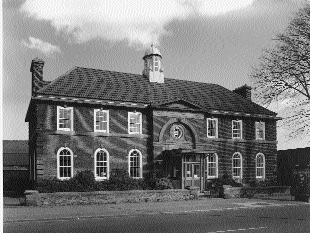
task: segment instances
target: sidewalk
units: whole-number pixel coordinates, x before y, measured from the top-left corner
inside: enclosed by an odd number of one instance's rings
[[[10,207],[6,206],[3,211],[3,222],[10,222],[35,221],[40,221],[63,220],[77,218],[98,218],[116,216],[138,215],[153,214],[184,214],[194,212],[203,212],[225,210],[230,209],[253,208],[284,205],[301,205],[304,203],[292,201],[282,201],[272,200],[252,199],[240,198],[232,199],[210,198],[202,198],[198,200],[183,201],[161,202],[126,203],[113,204],[93,205],[58,206],[50,207],[40,207],[14,206]]]

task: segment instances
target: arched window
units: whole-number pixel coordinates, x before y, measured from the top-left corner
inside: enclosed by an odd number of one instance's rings
[[[100,180],[101,179],[109,179],[109,154],[107,150],[99,148],[95,151],[94,160],[94,170],[95,178]]]
[[[265,178],[265,157],[262,153],[258,153],[256,156],[256,178],[263,179]]]
[[[66,147],[63,147],[59,149],[57,153],[57,178],[62,180],[71,178],[73,175],[73,154],[72,150]]]
[[[207,157],[207,179],[217,178],[218,176],[218,157],[216,153],[212,153],[214,154],[209,154]]]
[[[232,159],[232,175],[234,179],[241,179],[242,177],[242,155],[238,152],[237,152],[233,154]]]
[[[128,160],[128,164],[129,174],[132,178],[142,178],[142,155],[140,151],[135,149],[134,149],[129,152]]]

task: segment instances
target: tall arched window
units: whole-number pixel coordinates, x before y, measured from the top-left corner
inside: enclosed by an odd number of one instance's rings
[[[242,177],[242,155],[238,152],[237,152],[233,154],[232,159],[232,175],[234,179],[241,179]]]
[[[73,154],[72,150],[66,147],[63,147],[59,149],[57,153],[57,178],[62,180],[71,178],[73,175]]]
[[[94,160],[94,170],[95,178],[99,180],[102,179],[109,179],[109,154],[107,150],[99,148],[95,151]]]
[[[259,152],[256,156],[256,178],[260,179],[264,179],[265,177],[265,158],[264,154],[260,153]]]
[[[218,157],[216,153],[212,153],[207,156],[207,179],[217,178],[218,176]]]
[[[134,149],[129,152],[128,161],[128,165],[129,175],[133,178],[142,178],[142,155],[140,151],[136,149]]]

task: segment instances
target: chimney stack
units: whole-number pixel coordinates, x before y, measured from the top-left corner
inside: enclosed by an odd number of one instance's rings
[[[232,92],[234,92],[238,94],[244,98],[245,98],[251,101],[251,89],[253,89],[249,86],[245,84],[246,85],[240,86],[242,87],[237,88]]]
[[[43,60],[39,58],[34,58],[36,59],[33,59],[31,64],[30,71],[31,73],[32,71],[32,96],[35,96],[37,91],[41,88],[42,88],[44,84],[43,77],[43,70],[44,62]]]

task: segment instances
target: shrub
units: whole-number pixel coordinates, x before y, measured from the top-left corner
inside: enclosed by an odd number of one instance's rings
[[[146,174],[145,179],[134,179],[130,177],[127,170],[121,169],[113,169],[110,174],[109,180],[97,181],[95,179],[92,171],[88,170],[78,172],[74,177],[68,180],[60,180],[55,178],[51,179],[47,179],[38,181],[36,185],[37,190],[42,193],[65,192],[78,192],[101,191],[116,191],[131,190],[154,189],[158,190],[167,189],[173,189],[172,183],[169,178],[158,178],[153,175],[155,174]]]
[[[156,178],[155,182],[155,186],[154,189],[158,190],[169,189],[173,189],[173,186],[170,179],[166,177],[162,178]]]
[[[141,179],[135,179],[131,178],[126,170],[122,169],[113,169],[110,174],[110,178],[107,182],[108,190],[114,191],[131,190],[139,189],[143,189],[143,180]]]
[[[97,189],[97,184],[94,177],[93,173],[89,170],[84,170],[86,171],[81,171],[77,173],[74,177],[68,180],[60,180],[55,178],[51,179],[40,180],[38,181],[36,186],[39,192],[47,193],[50,192],[76,192],[80,191],[82,192],[93,191]]]
[[[71,186],[75,187],[76,191],[82,191],[86,192],[88,191],[92,191],[96,190],[97,183],[94,176],[93,172],[89,170],[85,170],[83,171],[79,171],[73,178],[69,180],[69,182]]]

